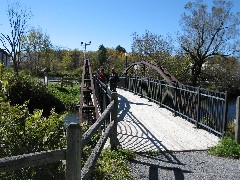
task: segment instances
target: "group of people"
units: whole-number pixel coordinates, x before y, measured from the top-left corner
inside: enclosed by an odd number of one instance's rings
[[[101,69],[101,70],[98,75],[98,79],[102,82],[106,84],[109,82],[110,84],[110,90],[114,92],[116,92],[117,84],[119,81],[119,77],[115,70],[115,68],[112,68],[110,76],[108,77],[104,71],[104,69]]]

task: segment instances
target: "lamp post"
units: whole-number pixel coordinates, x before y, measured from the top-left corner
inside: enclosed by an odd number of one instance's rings
[[[127,63],[128,53],[125,53],[125,68],[127,68]]]
[[[91,41],[88,42],[90,43],[85,43],[81,42],[81,47],[84,43],[84,60],[86,57],[86,46],[91,44]]]

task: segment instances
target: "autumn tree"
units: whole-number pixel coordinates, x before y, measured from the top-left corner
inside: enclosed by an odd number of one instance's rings
[[[49,36],[47,33],[43,33],[41,28],[33,28],[35,27],[31,28],[27,35],[23,35],[22,38],[22,53],[24,56],[25,61],[30,69],[32,73],[33,73],[37,74],[41,69],[42,68],[51,68],[51,54],[53,50],[52,49],[52,44]]]
[[[155,62],[159,65],[163,65],[168,57],[170,56],[174,48],[173,44],[172,43],[171,37],[164,37],[161,35],[159,35],[146,31],[145,34],[141,35],[141,36],[136,33],[136,32],[132,34],[133,38],[132,49],[133,54],[137,55],[140,58],[138,59],[142,59],[147,60],[148,59]]]
[[[220,0],[213,0],[213,5],[209,8],[205,3],[204,5],[203,0],[196,0],[196,1],[187,3],[185,6],[186,12],[182,14],[181,24],[183,32],[183,35],[179,37],[181,48],[184,53],[190,57],[192,61],[191,72],[191,79],[192,85],[197,85],[200,81],[203,64],[215,56],[223,56],[234,55],[236,52],[236,41],[239,36],[239,28],[240,20],[239,13],[235,14],[232,11],[233,4],[232,1]]]
[[[99,62],[100,67],[101,66],[105,64],[107,59],[107,49],[102,45],[100,45],[98,50],[98,54],[97,58]]]
[[[25,8],[22,8],[20,4],[16,3],[11,6],[9,4],[8,7],[7,13],[10,26],[10,35],[0,33],[0,41],[5,49],[10,55],[12,59],[14,68],[14,69],[18,74],[19,68],[19,66],[21,59],[20,55],[22,50],[22,45],[21,40],[24,34],[26,33],[27,29],[27,23],[28,21],[31,17],[31,12]]]

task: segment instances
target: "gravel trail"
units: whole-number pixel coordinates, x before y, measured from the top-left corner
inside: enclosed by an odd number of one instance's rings
[[[135,159],[130,161],[131,169],[131,174],[135,180],[197,180],[240,180],[240,159],[232,159],[212,156],[208,155],[207,151],[196,151],[194,152],[186,152],[166,153],[162,152],[159,156],[152,156],[145,154],[138,155]]]

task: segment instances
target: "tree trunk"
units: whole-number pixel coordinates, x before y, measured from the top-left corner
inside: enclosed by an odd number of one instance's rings
[[[192,79],[191,77],[192,82],[192,86],[198,86],[199,84],[199,80],[198,82],[201,73],[202,65],[204,63],[200,62],[198,62],[194,64],[192,68]]]

